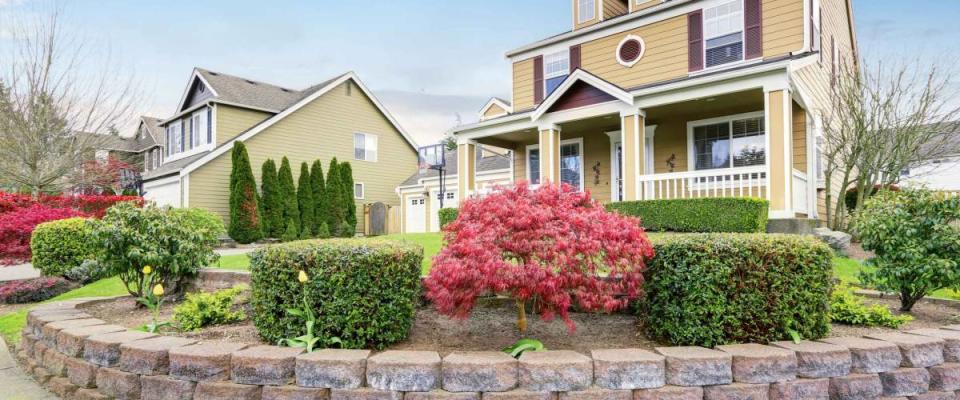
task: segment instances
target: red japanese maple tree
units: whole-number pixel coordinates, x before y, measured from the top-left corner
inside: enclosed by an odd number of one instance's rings
[[[441,314],[464,319],[468,317],[478,297],[487,293],[508,295],[516,300],[519,331],[526,332],[525,305],[531,301],[545,322],[559,315],[572,332],[577,328],[567,313],[575,301],[583,310],[611,312],[623,308],[641,292],[645,262],[653,256],[653,249],[638,219],[609,212],[597,201],[567,185],[546,184],[535,190],[522,183],[513,188],[502,188],[483,198],[467,200],[461,204],[458,218],[444,228],[446,245],[433,260],[433,267],[425,283],[428,297]]]

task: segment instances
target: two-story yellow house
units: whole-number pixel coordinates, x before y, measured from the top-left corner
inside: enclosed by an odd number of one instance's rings
[[[269,157],[279,164],[281,157],[288,157],[297,183],[301,163],[321,160],[325,169],[332,157],[351,163],[355,183],[354,192],[358,208],[367,203],[382,202],[389,205],[400,205],[393,189],[417,170],[417,147],[414,141],[353,72],[346,73],[302,90],[293,89],[197,68],[192,73],[174,115],[158,123],[164,133],[164,153],[154,158],[162,163],[143,174],[144,197],[161,205],[202,208],[215,212],[229,224],[229,177],[231,169],[230,152],[235,141],[244,141],[259,186],[261,166]]]
[[[506,55],[513,66],[511,100],[492,100],[481,111],[481,122],[454,128],[459,150],[457,197],[462,198],[477,191],[476,166],[472,155],[479,144],[513,150],[513,181],[564,182],[591,192],[597,198],[608,201],[734,196],[749,196],[769,199],[771,219],[818,218],[824,215],[822,170],[818,165],[818,139],[823,134],[821,120],[830,108],[830,96],[843,62],[858,62],[851,0],[572,0],[571,30],[509,51]]]

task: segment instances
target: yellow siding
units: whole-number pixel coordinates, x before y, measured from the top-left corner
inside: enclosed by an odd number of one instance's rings
[[[628,31],[605,37],[582,45],[582,65],[585,70],[623,88],[630,88],[650,83],[683,77],[688,74],[687,53],[686,16],[679,16]],[[631,68],[625,67],[617,62],[616,51],[621,40],[629,34],[634,34],[643,38],[647,46],[643,58]]]
[[[803,172],[807,171],[806,120],[806,113],[800,105],[793,103],[793,115],[792,119],[793,125],[793,168]]]
[[[516,112],[526,110],[534,107],[534,62],[532,58],[524,61],[517,62],[513,64],[513,107]]]
[[[417,153],[411,146],[361,91],[354,90],[349,97],[346,93],[345,86],[341,85],[246,141],[248,153],[259,185],[261,165],[269,157],[279,162],[284,155],[289,158],[296,183],[302,162],[310,163],[318,159],[327,167],[332,156],[351,163],[355,182],[365,184],[365,199],[357,200],[358,215],[362,215],[362,203],[382,202],[391,205],[399,205],[395,189],[397,185],[416,171]],[[189,174],[189,205],[213,211],[228,221],[229,217],[229,194],[227,187],[230,171],[230,153],[226,152]],[[378,135],[378,160],[374,162],[353,160],[353,134],[357,132]]]
[[[663,0],[628,0],[634,2],[632,7],[632,11],[635,12],[639,11],[661,4]]]
[[[486,118],[490,118],[502,115],[508,113],[503,108],[496,104],[493,104],[484,112],[483,117]]]
[[[802,50],[804,42],[804,28],[805,20],[803,10],[803,4],[805,0],[762,0],[763,52],[764,58],[774,57]]]
[[[601,20],[596,16],[600,16],[600,7],[603,0],[599,0],[595,1],[595,17],[582,23],[578,23],[579,19],[579,13],[578,0],[572,0],[572,10],[574,30],[583,28],[588,27],[595,24]]]
[[[604,19],[608,19],[627,14],[628,13],[627,2],[620,0],[603,0]],[[634,1],[632,0],[626,0],[629,1]]]
[[[269,113],[220,104],[216,105],[216,136],[217,146],[227,142],[246,130],[273,115]]]

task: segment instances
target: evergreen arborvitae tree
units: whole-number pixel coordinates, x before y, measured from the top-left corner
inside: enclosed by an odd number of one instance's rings
[[[230,219],[229,236],[240,243],[250,243],[262,238],[256,185],[253,173],[245,146],[242,142],[236,141],[233,146],[231,180],[233,184],[230,193]]]
[[[343,236],[353,236],[357,225],[357,210],[355,198],[354,183],[352,172],[352,168],[349,162],[343,162],[339,166],[343,188],[342,190],[343,202],[345,209],[345,222],[348,227],[350,232],[346,232]]]
[[[309,168],[307,162],[302,162],[300,173],[298,180],[297,201],[299,207],[301,227],[302,232],[313,232],[315,224],[315,205],[311,178]]]
[[[315,227],[314,232],[319,238],[321,231],[321,225],[326,224],[329,219],[326,202],[325,187],[326,187],[322,164],[319,160],[315,160],[312,165],[310,175],[314,199],[314,209]]]
[[[325,195],[328,217],[327,224],[331,236],[338,237],[341,235],[341,228],[345,221],[346,213],[342,200],[342,177],[339,166],[335,157],[331,160],[327,175]]]
[[[318,238],[324,239],[329,238],[331,237],[330,230],[329,230],[326,222],[325,221],[320,223],[320,225],[314,235]]]
[[[297,194],[292,175],[292,171],[287,157],[283,157],[278,173],[278,184],[281,201],[283,205],[283,220],[286,221],[293,221],[294,227],[294,236],[298,235],[300,230],[300,216],[297,199]]]
[[[286,226],[283,216],[283,201],[279,191],[278,175],[276,165],[272,159],[267,159],[262,166],[261,193],[262,207],[264,211],[261,217],[263,230],[265,236],[273,238],[280,238],[285,230]]]
[[[287,220],[286,226],[284,232],[281,236],[281,241],[285,242],[294,241],[298,239],[298,233],[295,221],[291,218]]]

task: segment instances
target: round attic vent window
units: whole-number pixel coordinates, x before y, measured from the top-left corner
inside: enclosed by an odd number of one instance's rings
[[[616,55],[619,63],[627,67],[631,67],[637,63],[643,57],[646,47],[643,39],[635,35],[627,35],[619,44]]]

